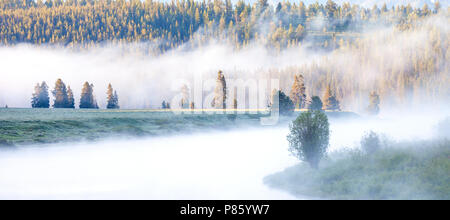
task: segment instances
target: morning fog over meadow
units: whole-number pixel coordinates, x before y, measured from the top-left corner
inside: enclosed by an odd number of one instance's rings
[[[111,0],[0,0],[0,199],[289,199],[425,199],[450,200],[450,26],[449,1],[426,0],[378,1],[281,1],[179,0],[169,1]]]

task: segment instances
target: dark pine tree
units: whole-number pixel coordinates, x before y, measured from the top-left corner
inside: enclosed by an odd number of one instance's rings
[[[323,104],[319,97],[317,96],[313,96],[311,99],[311,101],[308,107],[309,110],[322,110],[323,106]]]
[[[328,85],[326,91],[324,95],[323,101],[324,109],[325,110],[339,111],[340,110],[340,106],[339,102],[336,98],[334,94],[333,94],[331,90],[330,85]]]
[[[285,95],[285,93],[280,90],[275,90],[272,92],[271,105],[271,110],[274,111],[279,110],[279,114],[282,115],[289,115],[293,112],[295,108],[294,104],[290,98],[288,97],[290,96]],[[278,108],[277,109],[277,104],[278,104]]]
[[[110,84],[108,85],[107,94],[107,109],[118,109],[119,107],[118,103],[118,99],[117,92],[113,90],[112,85]]]
[[[46,83],[44,82],[42,82],[40,86],[38,83],[35,87],[35,91],[34,91],[32,99],[32,103],[31,103],[33,108],[49,108],[50,106],[50,100],[49,96],[48,87]]]

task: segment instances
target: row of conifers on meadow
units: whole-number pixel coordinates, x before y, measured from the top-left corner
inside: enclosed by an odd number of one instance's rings
[[[328,84],[322,100],[317,96],[307,97],[304,81],[304,77],[301,75],[295,75],[289,97],[282,90],[273,90],[270,103],[274,103],[275,99],[278,98],[279,110],[281,114],[288,113],[295,109],[328,110],[337,111],[341,110],[339,101]],[[51,92],[54,97],[53,108],[75,108],[74,96],[70,86],[67,87],[61,79],[57,79],[54,89]],[[226,109],[227,91],[228,91],[225,77],[222,71],[219,71],[216,81],[216,86],[214,90],[214,97],[211,104],[212,107],[218,109]],[[50,108],[50,101],[47,83],[43,82],[40,84],[36,84],[31,103],[33,108]],[[85,82],[82,89],[79,108],[99,108],[93,92],[93,84]],[[107,89],[107,109],[118,109],[119,107],[117,92],[113,90],[110,83]],[[179,108],[191,109],[195,108],[194,102],[189,102],[189,89],[187,85],[182,85],[181,90],[182,98],[179,104]],[[379,96],[375,91],[370,94],[370,103],[367,109],[369,113],[376,114],[379,112]],[[163,109],[170,109],[170,103],[163,100],[161,107]],[[232,107],[237,110],[237,101],[234,97]]]
[[[60,79],[58,79],[55,84],[54,88],[51,92],[54,98],[53,108],[75,108],[75,103],[74,96],[72,90],[69,85],[66,87],[65,83]],[[38,83],[35,87],[34,92],[32,96],[31,104],[33,108],[49,108],[50,106],[49,88],[45,81],[40,84]],[[92,108],[96,109],[99,108],[95,97],[93,93],[93,84],[85,82],[82,89],[80,101],[79,108]],[[111,84],[109,84],[107,90],[107,109],[117,109],[119,108],[117,92],[113,90]]]

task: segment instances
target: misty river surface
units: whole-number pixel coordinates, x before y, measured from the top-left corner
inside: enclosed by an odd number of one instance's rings
[[[264,177],[281,171],[298,163],[298,160],[290,155],[286,138],[289,130],[287,125],[274,127],[241,129],[226,131],[212,131],[201,133],[137,139],[124,139],[106,140],[98,142],[55,144],[44,146],[24,146],[17,149],[0,151],[0,199],[306,199],[292,196],[286,192],[270,188],[264,184]],[[435,125],[443,117],[429,114],[422,114],[409,117],[390,117],[351,121],[346,120],[330,121],[330,151],[351,147],[358,147],[361,136],[369,129],[384,134],[395,140],[432,139]]]
[[[199,134],[131,140],[120,140],[81,144],[52,145],[43,147],[23,147],[18,150],[0,152],[0,198],[20,199],[24,198],[39,199],[185,199],[297,199],[287,193],[270,188],[263,184],[263,177],[282,170],[297,163],[296,159],[288,155],[286,137],[287,129],[259,129],[257,130],[240,130]]]

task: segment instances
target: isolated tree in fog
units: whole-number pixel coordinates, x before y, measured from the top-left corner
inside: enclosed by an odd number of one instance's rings
[[[89,84],[88,82],[85,82],[83,86],[81,94],[80,103],[79,107],[82,108],[98,108],[98,107],[97,103],[93,94],[93,84]]]
[[[318,111],[322,110],[323,106],[323,104],[319,97],[317,96],[313,96],[311,99],[311,101],[308,107],[309,110],[318,110]]]
[[[216,82],[216,86],[214,92],[214,97],[212,105],[217,109],[225,109],[226,107],[227,90],[225,78],[222,71],[219,71],[218,74]]]
[[[367,109],[369,113],[369,114],[376,115],[378,114],[380,109],[379,108],[380,100],[379,96],[376,91],[374,91],[370,93],[369,100],[370,98],[369,102],[370,102],[368,107]]]
[[[34,91],[32,95],[32,97],[31,104],[32,108],[38,108],[39,99],[40,87],[39,83],[37,83],[34,89]]]
[[[46,82],[42,82],[40,87],[39,100],[39,105],[43,108],[48,108],[50,107],[50,103],[49,92],[48,93],[49,88]]]
[[[114,91],[111,84],[108,84],[107,91],[107,109],[111,109],[114,108]]]
[[[67,91],[67,95],[68,99],[67,108],[75,108],[75,102],[73,92],[71,88],[69,87],[71,86],[68,86]]]
[[[330,87],[330,85],[328,85],[326,89],[326,91],[323,98],[323,108],[326,110],[340,110],[340,106],[339,102],[336,98],[336,97],[332,91]]]
[[[271,111],[276,111],[278,110],[280,115],[290,115],[293,111],[295,106],[291,99],[290,100],[289,96],[286,96],[285,93],[280,90],[274,90],[272,91],[271,104]]]
[[[309,163],[311,167],[317,169],[319,165],[320,159],[324,156],[329,145],[329,123],[326,114],[322,111],[308,111],[300,114],[290,125],[290,132],[287,138],[289,142],[289,151],[299,159]]]
[[[304,83],[304,79],[303,75],[295,75],[294,78],[294,82],[291,89],[291,93],[290,97],[292,100],[295,106],[295,108],[300,109],[305,107],[306,97],[306,89]]]
[[[34,92],[32,95],[32,100],[31,105],[32,103],[32,108],[49,108],[50,106],[50,101],[47,83],[43,82],[40,84],[42,85],[36,84],[34,91]]]
[[[68,108],[68,103],[69,105],[67,90],[66,86],[62,80],[60,79],[58,79],[55,83],[55,87],[52,93],[54,97],[54,102],[53,107],[56,108]]]
[[[107,109],[117,109],[119,108],[117,92],[113,90],[112,86],[113,85],[109,84],[107,90]]]

